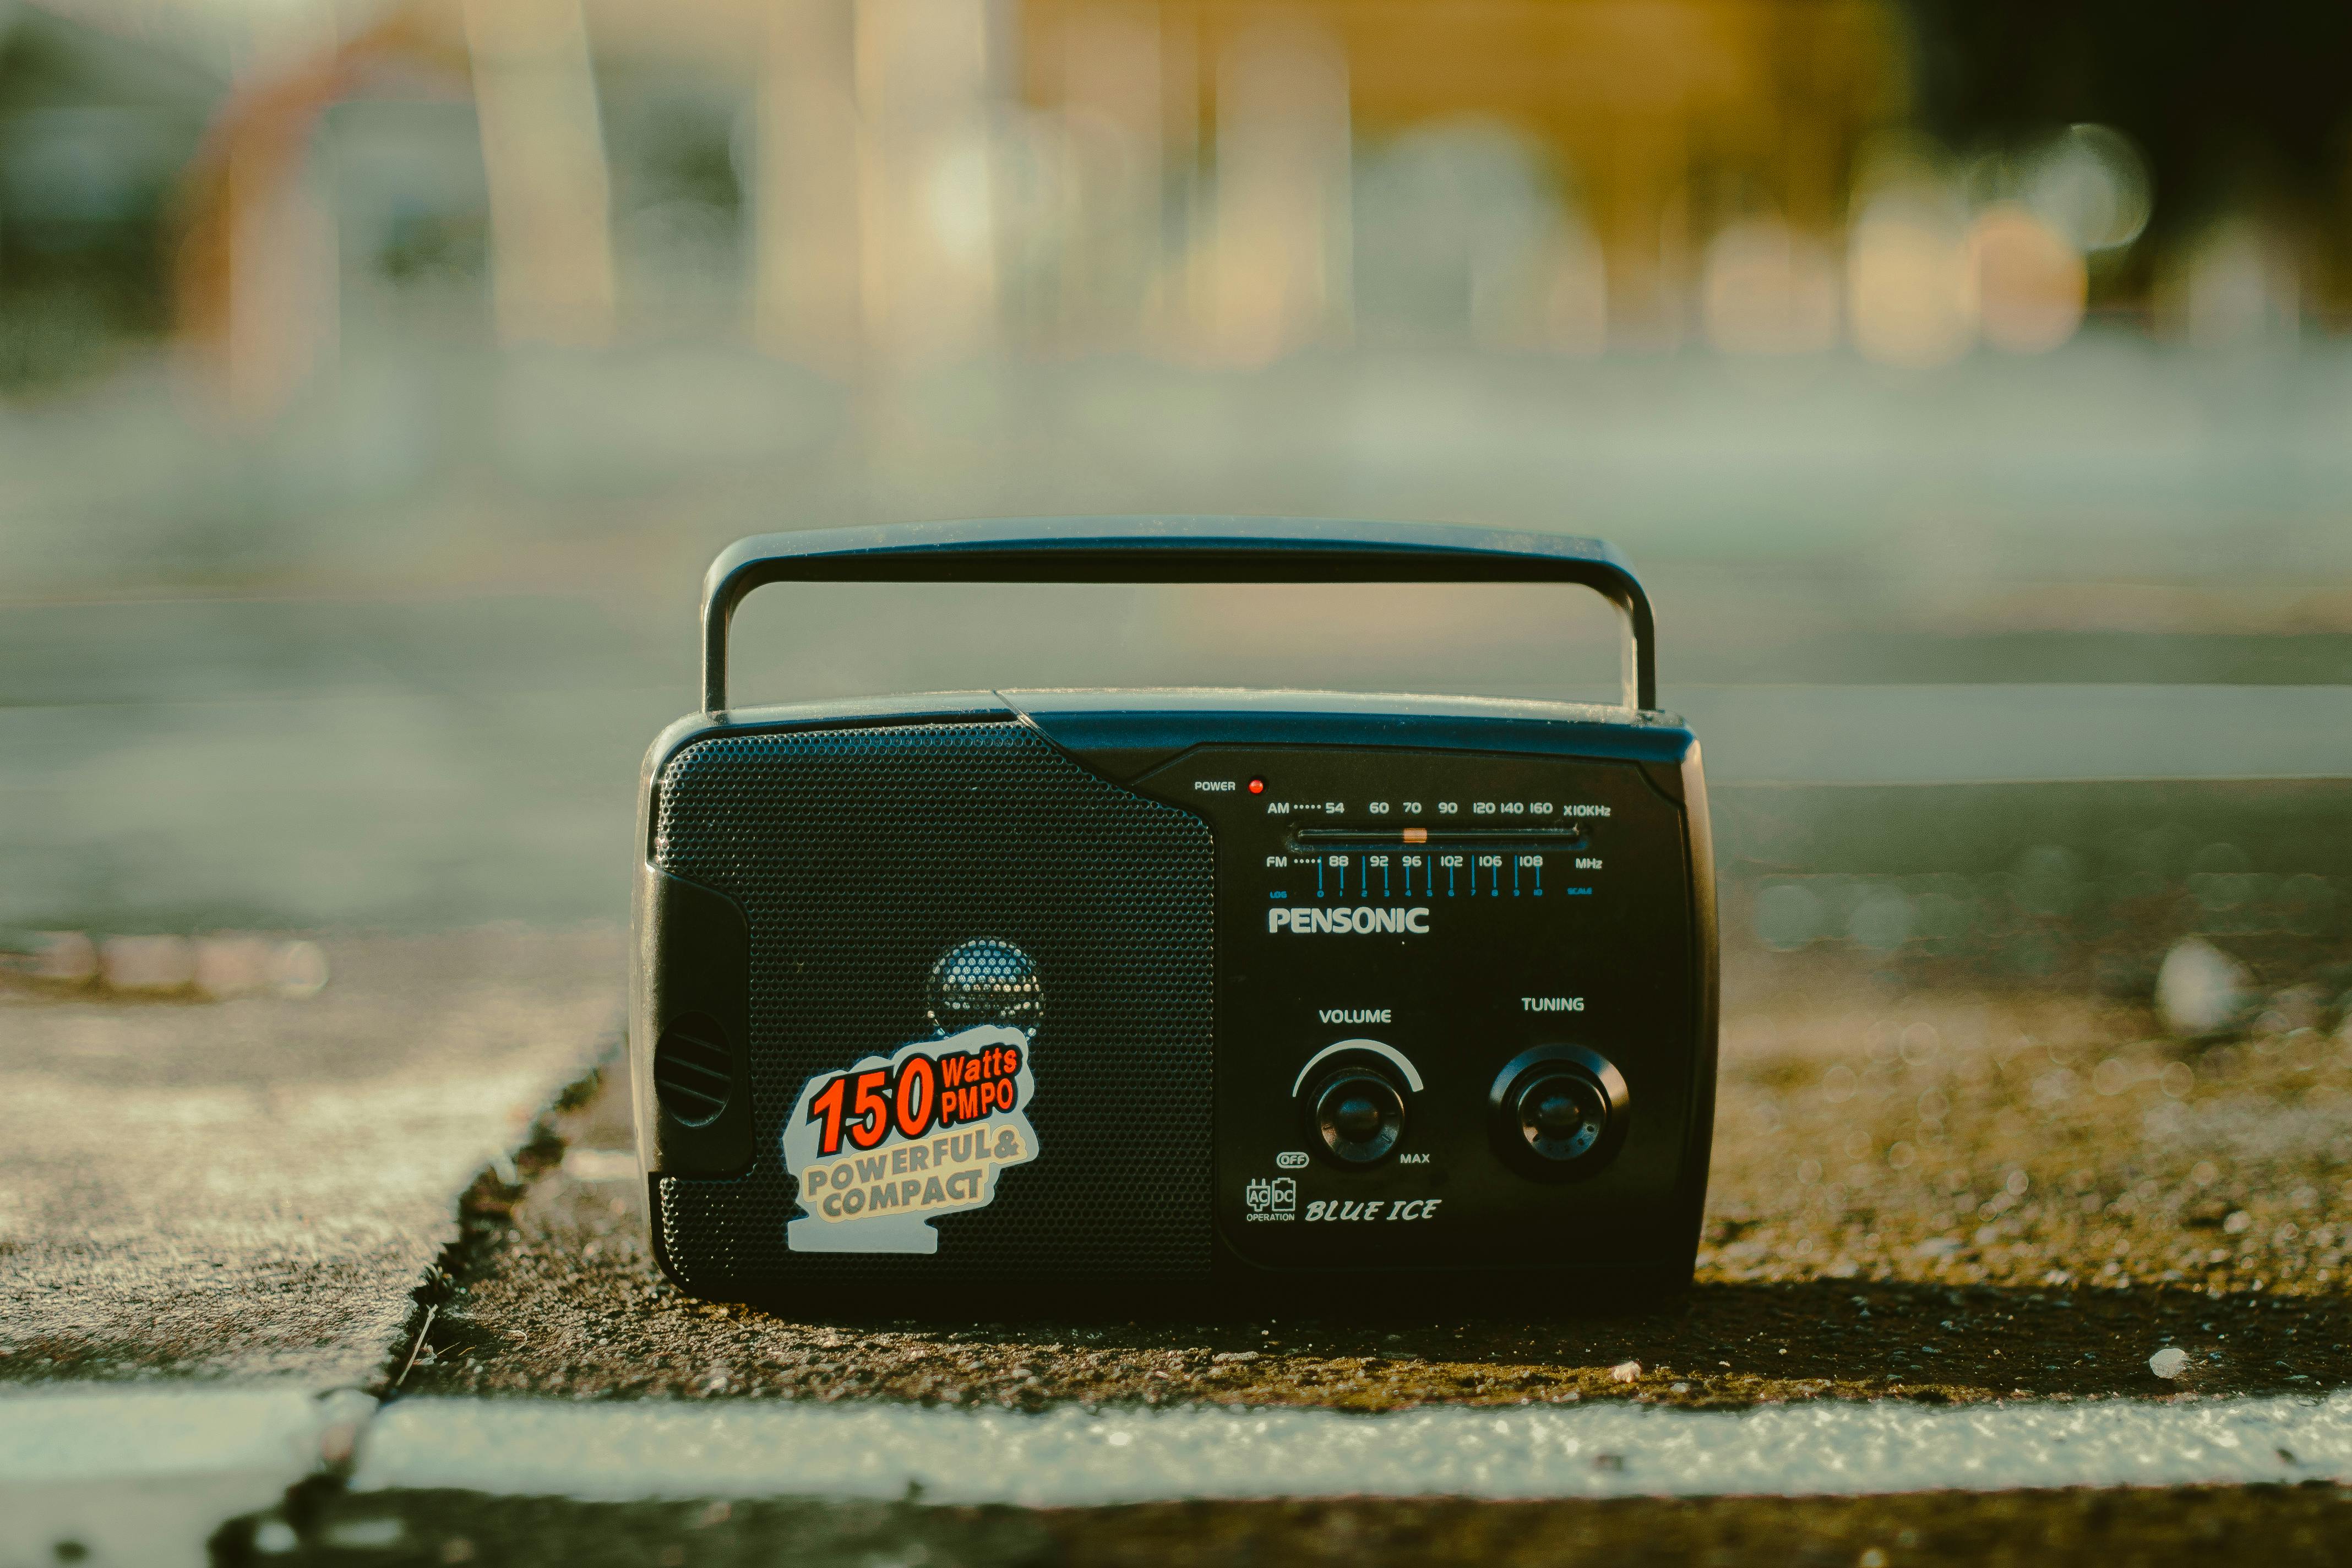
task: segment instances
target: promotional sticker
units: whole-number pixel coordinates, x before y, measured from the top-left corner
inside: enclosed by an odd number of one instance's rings
[[[787,1226],[788,1247],[796,1252],[937,1253],[939,1236],[929,1221],[941,1215],[985,1206],[993,1201],[1001,1171],[1037,1157],[1037,1139],[1026,1115],[1034,1088],[1026,1032],[993,1023],[901,1047],[888,1058],[869,1057],[845,1070],[819,1075],[803,1086],[782,1135],[784,1160],[799,1183],[799,1208]]]

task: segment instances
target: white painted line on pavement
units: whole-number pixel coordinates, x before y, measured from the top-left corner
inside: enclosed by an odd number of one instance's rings
[[[340,1425],[358,1422],[375,1407],[373,1400],[350,1390],[321,1398],[289,1383],[236,1387],[95,1388],[84,1384],[0,1395],[0,1563],[68,1561],[196,1568],[207,1561],[206,1541],[225,1519],[270,1506],[320,1465],[322,1441]]]
[[[0,1486],[217,1473],[251,1468],[282,1472],[289,1483],[318,1464],[320,1434],[332,1420],[353,1418],[342,1396],[323,1402],[309,1390],[288,1383],[239,1387],[93,1388],[88,1384],[23,1391],[0,1397]]]
[[[766,1496],[899,1499],[1056,1508],[1170,1500],[1359,1495],[1540,1499],[1735,1494],[1841,1495],[1917,1490],[2352,1480],[2352,1394],[2322,1399],[2260,1398],[2169,1404],[2127,1401],[1946,1407],[1827,1402],[1727,1413],[1621,1405],[1507,1409],[1433,1408],[1369,1416],[1293,1409],[958,1411],[891,1405],[610,1404],[415,1399],[388,1405],[368,1429],[353,1483],[359,1490],[434,1488],[609,1500]]]

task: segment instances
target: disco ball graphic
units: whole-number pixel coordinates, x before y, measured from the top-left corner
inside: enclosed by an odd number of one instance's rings
[[[931,968],[927,985],[927,1017],[937,1033],[943,1037],[982,1025],[1007,1025],[1034,1035],[1042,1018],[1042,991],[1034,962],[1020,948],[995,939],[976,939],[950,949]]]

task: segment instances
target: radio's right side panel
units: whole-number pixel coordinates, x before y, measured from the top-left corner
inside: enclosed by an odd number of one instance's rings
[[[1712,912],[1695,880],[1686,810],[1632,762],[1441,752],[1208,747],[1191,752],[1139,786],[1210,817],[1219,848],[1215,1230],[1232,1257],[1272,1270],[1673,1269],[1689,1265],[1713,1096]]]

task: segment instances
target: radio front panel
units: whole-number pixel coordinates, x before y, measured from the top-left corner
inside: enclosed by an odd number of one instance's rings
[[[1638,1262],[1683,1238],[1661,1236],[1655,1201],[1675,1188],[1692,1131],[1699,998],[1685,815],[1632,763],[1432,752],[1208,746],[1142,779],[1135,787],[1202,816],[1213,828],[1218,870],[1215,1231],[1234,1255],[1267,1268],[1570,1268]],[[1537,1125],[1547,1106],[1560,1126]]]

